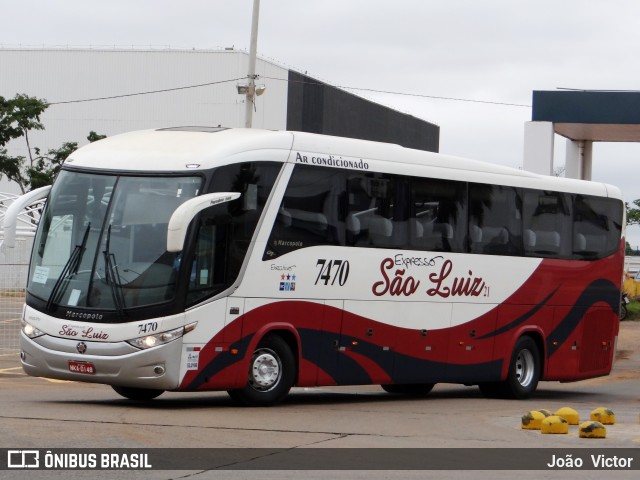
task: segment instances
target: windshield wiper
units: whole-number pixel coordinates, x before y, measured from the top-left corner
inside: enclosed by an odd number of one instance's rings
[[[56,281],[49,296],[46,307],[47,311],[51,311],[54,305],[58,303],[68,286],[70,277],[77,273],[82,260],[91,226],[91,222],[87,224],[81,243],[75,247],[63,268],[60,275]]]
[[[110,252],[111,225],[109,225],[105,244],[105,250],[103,251],[105,267],[105,282],[109,285],[115,308],[119,317],[122,318],[124,315],[125,303],[124,296],[122,292],[121,281],[119,273],[118,273],[116,260],[114,254]]]

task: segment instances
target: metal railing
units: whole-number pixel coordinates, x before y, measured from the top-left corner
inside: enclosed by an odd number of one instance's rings
[[[1,245],[4,238],[3,225],[6,210],[19,195],[0,192],[0,354],[13,353],[18,351],[20,321],[24,302],[29,260],[35,232],[41,213],[44,201],[40,200],[24,209],[17,218],[16,240],[14,249]]]

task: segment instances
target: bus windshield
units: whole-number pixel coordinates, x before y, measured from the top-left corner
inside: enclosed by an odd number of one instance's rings
[[[52,190],[35,239],[27,289],[30,294],[46,302],[49,311],[58,306],[117,311],[169,301],[174,298],[179,254],[166,252],[167,225],[171,215],[178,206],[197,195],[201,189],[202,178],[198,176],[144,177],[89,174],[62,170]]]

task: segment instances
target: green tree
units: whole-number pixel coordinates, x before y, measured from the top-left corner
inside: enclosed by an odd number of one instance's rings
[[[9,141],[24,137],[30,157],[31,149],[29,138],[29,132],[33,130],[41,130],[45,128],[40,121],[40,116],[47,108],[46,101],[18,93],[13,99],[6,99],[0,95],[0,178],[3,173],[9,180],[18,184],[24,194],[29,185],[29,179],[23,167],[26,159],[22,156],[9,156],[5,147]],[[33,165],[33,159],[31,159],[31,166]]]
[[[0,180],[4,174],[8,180],[17,183],[22,192],[48,185],[52,183],[65,160],[78,146],[78,142],[65,142],[60,148],[48,150],[46,154],[42,153],[40,149],[31,147],[29,133],[34,130],[43,130],[44,127],[40,120],[40,116],[48,107],[46,100],[28,96],[23,94],[18,94],[13,98],[8,100],[0,95]],[[6,148],[7,142],[23,138],[26,144],[27,156],[9,156]],[[99,140],[106,137],[91,131],[87,139],[91,142]]]
[[[627,220],[627,225],[640,225],[640,199],[635,199],[632,203],[636,206],[632,207],[626,202]]]
[[[626,241],[625,250],[625,254],[626,256],[630,256],[635,255],[635,252],[628,241]]]
[[[39,147],[34,149],[35,155],[31,161],[31,165],[26,168],[26,176],[29,180],[30,189],[35,189],[52,184],[63,163],[70,154],[78,148],[78,142],[65,142],[59,149],[50,149],[46,155],[41,155]]]

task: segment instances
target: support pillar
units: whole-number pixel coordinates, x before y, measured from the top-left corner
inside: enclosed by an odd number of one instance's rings
[[[575,141],[573,140],[567,140],[566,147],[566,160],[565,158],[566,177],[570,178],[586,180],[591,180],[592,176],[592,162],[593,142],[584,140]]]
[[[553,171],[554,141],[554,127],[552,122],[531,121],[525,123],[524,142],[524,159],[523,164],[524,170],[545,175],[552,175]]]

